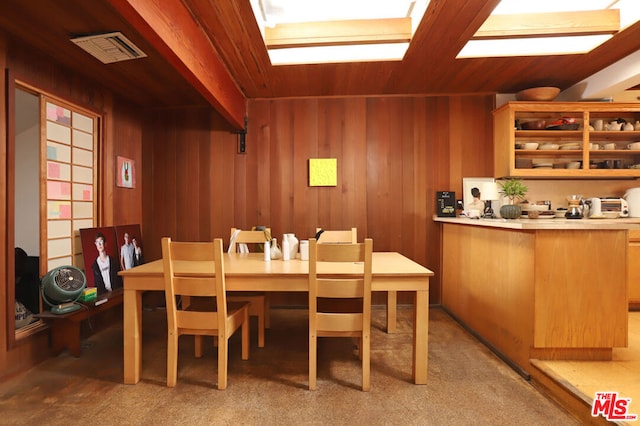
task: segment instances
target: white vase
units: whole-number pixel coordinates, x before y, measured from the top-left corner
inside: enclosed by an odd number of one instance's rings
[[[286,238],[287,238],[289,247],[290,255],[290,259],[295,259],[298,252],[299,245],[299,241],[298,240],[293,233],[288,233],[290,234],[285,234]]]

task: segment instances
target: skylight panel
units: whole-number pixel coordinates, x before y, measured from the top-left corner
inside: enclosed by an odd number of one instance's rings
[[[427,8],[430,0],[324,0],[320,2],[305,0],[251,0],[251,4],[273,65],[308,63],[346,62],[400,60],[404,57],[410,41]]]
[[[614,35],[640,19],[640,0],[502,0],[494,10],[492,14],[460,52],[458,58],[578,54],[586,53],[610,39]]]

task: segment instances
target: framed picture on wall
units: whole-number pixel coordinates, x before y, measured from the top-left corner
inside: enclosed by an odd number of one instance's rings
[[[495,178],[483,177],[465,177],[463,180],[463,212],[469,217],[477,217],[482,215],[485,209],[485,201],[481,200],[482,195],[481,194],[483,183],[495,182]]]
[[[118,187],[129,188],[135,188],[135,177],[136,179],[135,161],[127,158],[118,156],[117,159],[116,184]]]

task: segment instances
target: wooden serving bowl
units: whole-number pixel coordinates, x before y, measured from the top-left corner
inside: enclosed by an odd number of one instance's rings
[[[546,128],[546,120],[538,120],[534,121],[530,121],[521,123],[521,128],[524,130],[542,130]]]
[[[560,89],[556,87],[537,87],[520,91],[516,93],[516,99],[520,101],[551,101],[555,99],[558,95],[560,93]]]

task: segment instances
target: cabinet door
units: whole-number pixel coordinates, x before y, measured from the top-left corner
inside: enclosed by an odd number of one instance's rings
[[[640,235],[640,231],[631,230],[630,233],[630,240],[628,252],[628,291],[629,307],[632,309],[640,309]]]

